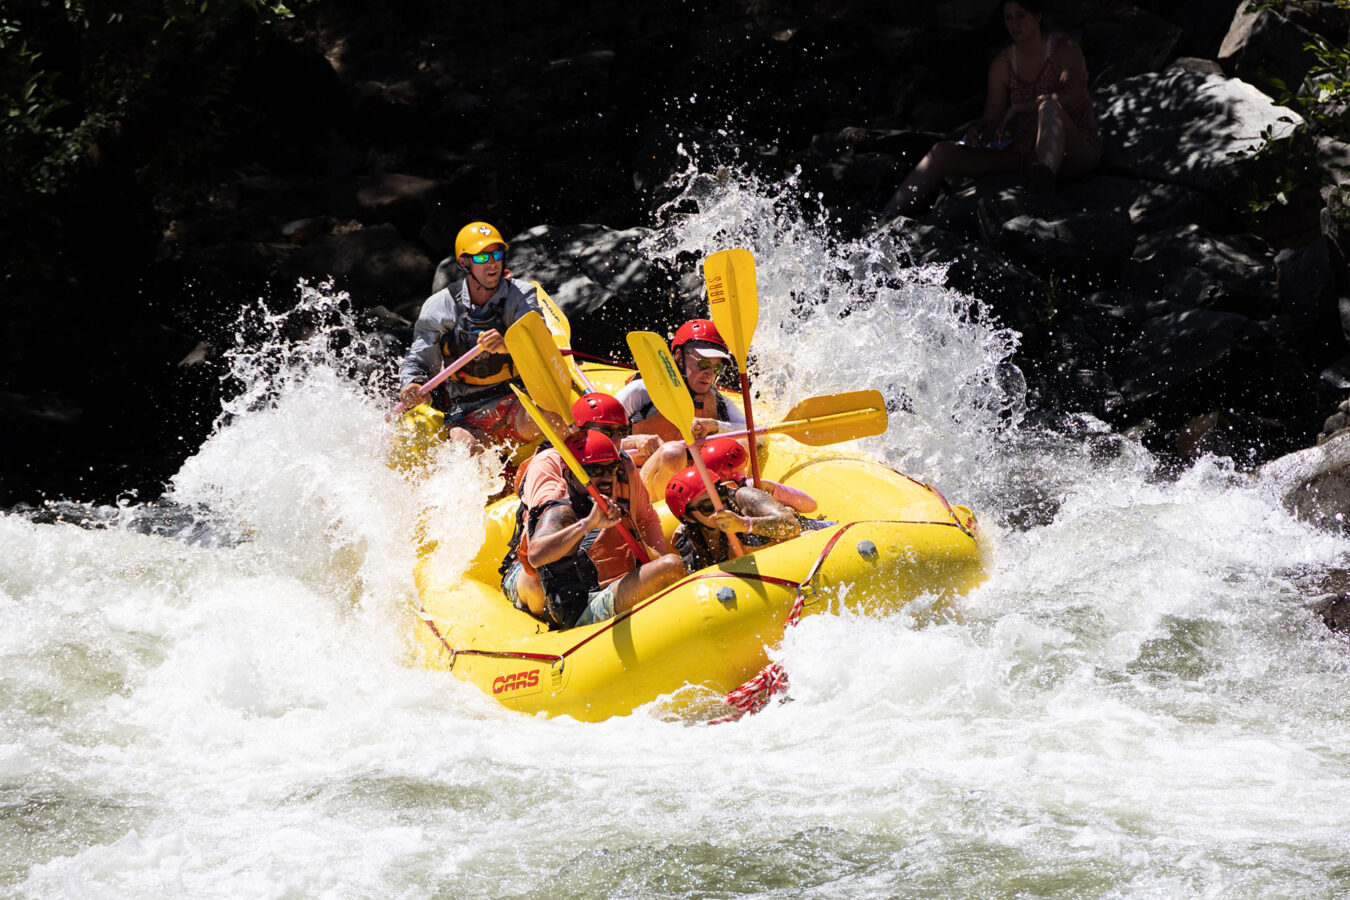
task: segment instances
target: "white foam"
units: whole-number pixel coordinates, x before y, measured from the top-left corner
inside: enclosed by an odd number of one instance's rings
[[[334,321],[297,339],[285,317],[248,313],[232,377],[242,387],[209,440],[175,478],[171,497],[229,539],[198,543],[137,533],[126,514],[97,530],[0,518],[0,884],[22,896],[283,896],[853,894],[865,895],[1334,896],[1345,887],[1339,840],[1347,830],[1347,644],[1314,624],[1305,609],[1323,571],[1344,568],[1348,544],[1289,519],[1274,491],[1206,458],[1175,481],[1155,480],[1147,452],[1089,420],[1058,436],[1017,427],[1023,398],[1008,363],[1014,337],[970,320],[979,307],[896,265],[891,238],[836,245],[782,198],[796,189],[734,178],[701,182],[690,213],[655,239],[653,253],[699,252],[737,243],[755,251],[764,311],[756,338],[755,381],[785,408],[805,395],[876,385],[909,404],[864,450],[907,467],[980,513],[994,549],[990,580],[941,616],[808,617],[772,651],[790,672],[791,699],[732,725],[692,725],[657,708],[594,725],[513,714],[454,676],[407,667],[415,525],[422,515],[462,535],[435,562],[447,579],[462,571],[482,534],[482,509],[494,481],[484,462],[448,447],[412,476],[384,465],[386,398],[341,365],[325,338],[345,326],[339,297],[316,290],[308,313]],[[1029,526],[1012,525],[1031,497],[1045,512]]]

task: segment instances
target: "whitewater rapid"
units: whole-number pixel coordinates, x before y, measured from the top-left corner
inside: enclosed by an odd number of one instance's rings
[[[1350,646],[1309,615],[1328,573],[1345,570],[1350,544],[1289,518],[1279,488],[1207,456],[1178,477],[1163,478],[1145,449],[1086,417],[1050,430],[1028,426],[1014,334],[985,323],[979,301],[939,289],[937,274],[908,266],[897,236],[833,242],[828,224],[787,201],[796,187],[691,175],[678,213],[647,242],[653,257],[746,246],[757,259],[761,313],[753,374],[774,414],[807,395],[876,386],[894,401],[891,430],[858,448],[937,486],[978,513],[991,541],[991,577],[942,620],[809,616],[774,652],[791,674],[791,700],[731,725],[692,724],[654,708],[594,725],[513,714],[455,677],[410,666],[414,523],[425,514],[459,530],[467,550],[446,553],[447,578],[467,564],[494,481],[486,462],[445,447],[421,476],[387,467],[386,402],[367,366],[336,363],[327,337],[350,326],[340,295],[307,288],[307,315],[330,324],[296,336],[285,315],[246,310],[230,363],[239,391],[159,504],[60,508],[60,521],[8,512],[0,525],[0,894],[24,897],[820,896],[1341,897],[1350,891],[1350,710],[1344,697]]]

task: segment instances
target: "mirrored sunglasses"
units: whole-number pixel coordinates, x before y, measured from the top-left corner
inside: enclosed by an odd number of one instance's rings
[[[696,363],[698,371],[719,370],[725,361],[720,358],[699,358]]]
[[[591,464],[584,464],[583,468],[590,479],[613,477],[616,475],[620,464],[617,460],[612,462]]]
[[[492,250],[469,255],[473,263],[481,264],[489,262],[489,260],[496,261],[501,261],[504,257],[505,251],[501,250]]]

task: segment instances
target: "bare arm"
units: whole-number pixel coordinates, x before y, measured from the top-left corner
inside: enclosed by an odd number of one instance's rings
[[[714,517],[720,530],[731,533],[746,533],[765,537],[775,541],[791,538],[800,533],[800,524],[792,510],[763,491],[746,485],[735,492],[736,504],[744,513],[738,514],[728,509],[717,513]]]
[[[1056,67],[1059,71],[1059,84],[1054,96],[1064,108],[1077,108],[1088,101],[1088,75],[1086,63],[1080,47],[1071,38],[1061,38],[1052,50]]]
[[[619,522],[617,507],[611,506],[611,516],[605,516],[601,513],[599,504],[595,504],[586,519],[579,519],[576,513],[569,505],[559,504],[546,510],[539,522],[535,534],[530,538],[527,556],[530,565],[536,568],[562,559],[575,553],[588,531],[598,528],[607,528]]]
[[[997,136],[1002,129],[1009,102],[1008,67],[1002,50],[991,63],[988,74],[986,104],[984,114],[978,124],[981,140],[987,140]]]

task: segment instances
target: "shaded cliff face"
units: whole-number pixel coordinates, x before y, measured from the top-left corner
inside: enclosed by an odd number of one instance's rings
[[[5,225],[12,263],[3,362],[4,504],[47,494],[101,499],[134,486],[149,495],[200,441],[219,407],[219,352],[234,341],[239,307],[259,297],[283,306],[295,301],[297,280],[334,278],[394,355],[459,226],[486,217],[511,236],[549,226],[512,250],[533,251],[531,273],[549,280],[586,266],[586,251],[625,259],[637,253],[630,229],[649,226],[694,147],[704,170],[733,164],[773,181],[793,172],[844,234],[885,226],[871,215],[933,141],[980,112],[988,56],[1005,42],[994,4],[877,2],[568,4],[531,0],[472,11],[437,3],[314,3],[280,26],[241,22],[168,59],[88,152],[76,181],[53,197],[26,201]],[[1224,405],[1236,419],[1283,419],[1266,455],[1316,430],[1317,372],[1343,351],[1333,307],[1344,285],[1337,245],[1316,248],[1319,202],[1282,208],[1263,227],[1247,218],[1232,185],[1176,178],[1164,157],[1119,160],[1057,208],[1026,206],[1015,182],[962,188],[921,223],[895,224],[914,236],[915,256],[953,264],[952,286],[993,297],[1001,317],[1026,335],[1023,363],[1051,409],[1088,408],[1125,427],[1148,418],[1170,442],[1181,426]],[[1235,2],[1134,5],[1077,3],[1055,21],[1082,42],[1099,94],[1166,136],[1167,105],[1132,105],[1131,98],[1196,91],[1195,82],[1142,80],[1183,54],[1215,58],[1234,18]],[[691,302],[688,272],[632,258],[629,281],[572,297],[579,342],[608,347],[617,322],[660,328]],[[1295,253],[1316,301],[1298,309],[1264,306],[1281,246]],[[1206,335],[1209,364],[1158,383],[1147,334],[1190,363],[1197,355],[1174,337]],[[1256,367],[1261,402],[1247,415],[1235,376]],[[1260,327],[1280,315],[1302,317],[1302,331]],[[1055,317],[1025,297],[1055,295]],[[1065,280],[1055,261],[1088,268]],[[1293,386],[1298,402],[1270,410]],[[1261,226],[1269,239],[1231,238]],[[590,316],[604,302],[608,324]]]

